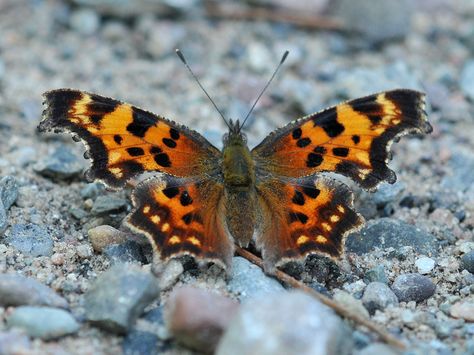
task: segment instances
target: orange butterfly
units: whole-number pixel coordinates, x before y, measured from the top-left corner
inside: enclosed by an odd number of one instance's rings
[[[348,187],[318,173],[333,172],[347,176],[366,189],[374,189],[382,180],[393,184],[397,177],[387,166],[390,145],[395,138],[408,133],[428,133],[432,130],[424,111],[424,93],[403,89],[383,92],[343,103],[320,112],[298,119],[271,133],[256,147],[249,151],[240,121],[228,123],[229,131],[224,137],[224,146],[222,152],[196,132],[186,127],[131,105],[110,98],[71,89],[60,89],[44,93],[46,107],[39,127],[40,131],[64,130],[74,134],[85,143],[93,164],[86,175],[112,188],[122,188],[130,178],[147,171],[163,173],[139,183],[132,195],[134,208],[127,221],[131,229],[147,236],[155,251],[164,260],[189,253],[199,261],[213,261],[225,268],[230,266],[235,243],[245,248],[252,240],[262,252],[266,270],[270,271],[290,260],[302,259],[312,252],[338,258],[343,254],[345,236],[364,222],[353,208],[353,196]]]

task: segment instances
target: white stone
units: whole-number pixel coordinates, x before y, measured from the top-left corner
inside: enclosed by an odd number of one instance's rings
[[[435,261],[432,259],[428,257],[419,257],[415,262],[417,269],[420,274],[429,274],[433,269],[435,265]]]

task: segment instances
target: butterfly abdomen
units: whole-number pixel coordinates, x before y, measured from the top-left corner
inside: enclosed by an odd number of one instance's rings
[[[235,240],[241,246],[247,246],[253,235],[256,221],[256,204],[255,179],[255,164],[252,158],[249,150],[243,137],[240,133],[230,133],[225,143],[223,151],[222,168],[224,181],[225,193],[226,221],[228,230]]]

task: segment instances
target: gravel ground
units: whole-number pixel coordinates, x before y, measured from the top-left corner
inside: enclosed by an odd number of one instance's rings
[[[355,8],[352,1],[315,1],[314,8],[305,8],[309,2],[298,4],[305,12],[326,11],[339,18],[348,31],[316,30],[286,24],[208,19],[200,1],[122,2],[113,6],[107,1],[6,1],[0,2],[0,354],[112,354],[197,353],[213,351],[228,355],[232,349],[264,354],[267,343],[251,343],[261,324],[268,324],[261,335],[270,343],[289,331],[275,326],[279,321],[321,332],[321,350],[315,352],[309,331],[290,335],[301,353],[391,354],[394,350],[378,343],[372,333],[347,323],[343,330],[335,314],[327,315],[330,326],[319,328],[307,318],[301,304],[321,315],[328,311],[303,294],[286,292],[283,286],[237,256],[230,279],[215,266],[198,268],[190,259],[169,263],[158,280],[150,274],[152,254],[147,242],[123,228],[122,222],[130,208],[130,190],[109,193],[101,185],[86,183],[82,174],[88,163],[82,157],[84,148],[65,135],[37,135],[36,128],[42,112],[41,93],[55,88],[72,87],[127,101],[194,128],[219,147],[225,126],[173,51],[179,46],[203,83],[227,117],[242,118],[286,49],[291,51],[285,66],[258,106],[247,129],[250,146],[257,144],[272,130],[290,120],[343,100],[403,86],[428,92],[428,117],[435,131],[428,137],[408,137],[393,146],[394,158],[390,165],[399,177],[396,185],[382,185],[376,193],[366,193],[354,186],[357,208],[368,221],[364,229],[348,238],[346,262],[338,266],[320,257],[310,257],[304,265],[288,265],[285,270],[311,286],[366,316],[391,333],[406,340],[409,354],[474,354],[474,46],[474,3],[470,0],[375,2],[361,0]],[[180,285],[193,285],[212,293],[201,297],[227,297],[215,303],[238,308],[228,297],[245,303],[234,321],[206,311],[196,329],[210,327],[217,338],[195,340],[189,324],[180,325],[180,315],[165,306]],[[263,291],[273,294],[266,304],[256,296]],[[278,5],[281,1],[258,1],[263,6]]]

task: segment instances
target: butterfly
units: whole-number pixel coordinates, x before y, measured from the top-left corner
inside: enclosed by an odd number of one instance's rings
[[[363,224],[363,218],[353,209],[353,194],[347,186],[320,173],[331,172],[349,177],[365,189],[372,190],[382,182],[394,183],[397,175],[387,167],[392,141],[408,133],[428,133],[432,130],[425,112],[425,95],[417,91],[402,89],[383,92],[345,102],[295,120],[271,133],[259,144],[250,151],[240,121],[228,121],[229,131],[223,136],[223,149],[219,150],[197,132],[170,120],[121,101],[73,89],[59,89],[45,93],[43,118],[38,127],[40,131],[66,131],[85,144],[93,165],[85,174],[91,180],[98,180],[113,189],[120,189],[133,177],[146,172],[160,173],[139,183],[132,194],[133,209],[125,221],[131,230],[146,235],[156,254],[164,261],[186,254],[193,256],[198,262],[213,262],[229,270],[234,252],[234,243],[245,248],[252,242],[261,251],[266,272],[271,272],[288,261],[303,260],[309,254],[315,253],[338,259],[343,255],[345,237]]]

